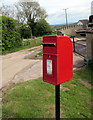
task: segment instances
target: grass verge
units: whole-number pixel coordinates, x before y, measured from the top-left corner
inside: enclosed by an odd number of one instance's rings
[[[41,51],[39,52],[34,56],[37,57],[42,56],[43,52]]]
[[[43,82],[42,78],[39,78],[39,79],[31,81],[21,82],[23,83],[18,83],[10,89],[6,91],[3,95],[3,110],[2,108],[3,113],[3,117],[8,118],[54,118],[55,116],[55,86],[47,83]],[[93,117],[91,112],[92,110],[93,105],[91,101],[93,101],[92,95],[93,91],[93,89],[88,88],[86,87],[77,80],[80,79],[86,82],[91,83],[90,81],[90,77],[89,76],[91,75],[89,69],[84,69],[86,70],[80,70],[74,73],[74,76],[72,80],[65,83],[61,84],[60,88],[61,92],[60,94],[61,108],[61,118],[87,118],[85,119],[91,118]],[[93,71],[91,71],[92,73],[93,75]]]

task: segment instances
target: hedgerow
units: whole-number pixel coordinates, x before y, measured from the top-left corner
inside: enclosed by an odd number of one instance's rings
[[[14,19],[4,16],[2,16],[2,51],[9,50],[13,49],[14,48],[18,47],[22,45],[22,41],[19,33],[18,32],[17,28],[16,27],[16,21]]]

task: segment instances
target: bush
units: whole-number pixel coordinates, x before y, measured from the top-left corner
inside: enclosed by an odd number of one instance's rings
[[[14,19],[4,16],[2,16],[2,49],[3,51],[12,49],[16,47],[18,47],[22,45],[22,41],[20,35],[17,30],[16,25],[16,21]]]
[[[21,36],[21,38],[22,38],[26,39],[31,38],[31,33],[32,33],[30,28],[27,24],[21,23],[19,25],[19,32]]]
[[[42,19],[38,21],[35,26],[34,30],[34,34],[35,36],[39,36],[46,35],[47,33],[47,35],[52,33],[52,29],[50,25],[45,21],[47,20]]]

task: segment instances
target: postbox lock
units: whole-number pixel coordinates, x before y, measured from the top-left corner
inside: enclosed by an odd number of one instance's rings
[[[48,55],[48,58],[51,58],[51,55]]]

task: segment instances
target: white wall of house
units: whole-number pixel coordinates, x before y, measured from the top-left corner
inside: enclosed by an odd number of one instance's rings
[[[84,24],[80,21],[76,24],[78,25],[82,25]]]

